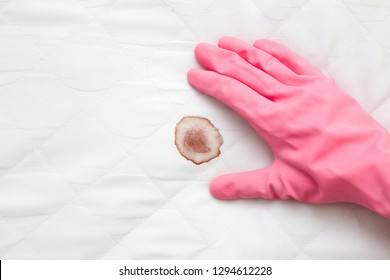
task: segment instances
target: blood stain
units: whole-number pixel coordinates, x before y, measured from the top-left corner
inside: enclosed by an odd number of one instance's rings
[[[223,143],[223,139],[218,129],[206,118],[195,116],[185,116],[177,123],[175,131],[175,145],[182,156],[187,159],[198,165],[209,161],[219,156],[220,154],[220,148]]]

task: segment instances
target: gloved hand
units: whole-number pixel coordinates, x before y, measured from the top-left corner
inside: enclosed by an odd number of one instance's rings
[[[236,174],[228,174],[217,178],[211,183],[210,190],[213,196],[220,199],[257,198],[272,199],[291,199],[311,203],[351,202],[368,208],[390,219],[390,134],[362,108],[358,102],[341,90],[332,79],[324,75],[301,57],[279,44],[269,40],[259,40],[252,46],[238,39],[224,36],[219,42],[217,46],[201,43],[195,49],[196,58],[205,69],[191,69],[188,74],[188,80],[194,87],[224,103],[246,119],[269,145],[274,155],[274,161],[272,165],[262,169]]]

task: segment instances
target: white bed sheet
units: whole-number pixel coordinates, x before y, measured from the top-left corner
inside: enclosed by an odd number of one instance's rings
[[[390,221],[360,207],[348,204],[310,205],[293,202],[252,200],[240,201],[217,201],[208,192],[209,181],[218,175],[263,167],[272,161],[269,149],[245,121],[224,106],[192,89],[185,78],[187,70],[197,65],[193,55],[194,46],[201,41],[216,43],[221,36],[230,35],[252,42],[259,38],[270,38],[286,44],[330,75],[385,127],[390,128],[390,3],[385,0],[296,0],[210,1],[170,0],[131,1],[117,0],[0,0],[0,258],[5,259],[297,259],[390,259]],[[206,164],[196,166],[179,155],[173,143],[173,132],[176,123],[185,115],[197,115],[209,118],[221,131],[225,140],[220,157]]]

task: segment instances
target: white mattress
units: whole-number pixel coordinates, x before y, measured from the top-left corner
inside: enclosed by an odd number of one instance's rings
[[[285,44],[305,57],[335,79],[341,87],[350,93],[385,127],[390,128],[390,2],[385,0],[278,0],[228,1],[152,0],[148,1],[100,0],[0,0],[0,258],[5,259],[344,259],[390,259],[390,221],[358,206],[346,204],[310,205],[295,202],[254,200],[236,201],[218,201],[209,194],[208,186],[212,178],[225,173],[245,171],[266,166],[272,159],[267,146],[247,123],[231,110],[191,88],[186,79],[187,70],[197,65],[193,53],[194,46],[201,41],[215,43],[223,35],[235,36],[251,42],[260,38],[270,38]],[[225,141],[220,157],[198,167],[181,157],[174,145],[174,126],[185,115],[197,115],[208,118],[220,129]]]

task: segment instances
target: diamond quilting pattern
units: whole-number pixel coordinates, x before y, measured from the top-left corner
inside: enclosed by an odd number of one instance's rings
[[[331,251],[338,255],[340,259],[352,258],[351,255],[356,256],[353,258],[361,258],[363,254],[368,259],[388,259],[388,254],[389,248],[388,244],[383,244],[380,237],[375,232],[376,228],[366,227],[362,226],[361,221],[354,218],[349,215],[343,215],[338,218],[336,223],[332,226],[326,228],[323,234],[319,235],[308,243],[305,249],[306,254],[310,256],[314,259],[330,259],[329,251]],[[387,230],[382,229],[381,232],[389,232]],[[334,237],[338,235],[338,239]]]
[[[97,101],[92,104],[88,110],[94,114],[96,118],[113,137],[124,146],[127,150],[132,151],[136,148],[158,129],[163,125],[167,123],[172,113],[172,106],[162,93],[152,86],[144,83],[130,82],[118,84],[109,89]]]
[[[68,42],[62,46],[51,55],[48,60],[54,71],[65,84],[69,87],[77,89],[81,91],[100,91],[111,88],[117,82],[123,78],[129,66],[127,57],[116,41],[106,36],[103,29],[98,27],[87,27],[75,36]]]
[[[175,41],[172,41],[159,48],[150,58],[149,67],[149,77],[156,87],[160,89],[165,90],[169,93],[170,91],[187,90],[191,87],[189,85],[181,82],[186,79],[186,72],[183,73],[182,69],[186,68],[188,69],[195,64],[194,63],[193,50],[195,46],[193,36],[187,36],[191,34],[180,34]],[[182,86],[182,89],[178,88],[178,84]]]
[[[227,235],[241,220],[246,214],[256,206],[257,202],[231,201],[220,201],[213,199],[205,199],[209,197],[209,193],[204,183],[198,181],[188,182],[188,187],[176,195],[172,200],[183,215],[192,225],[207,241],[208,247],[215,247],[212,245],[219,242],[222,236]],[[185,199],[190,196],[192,200]],[[213,212],[213,215],[208,214]]]
[[[81,205],[76,200],[73,203],[69,204],[54,215],[47,221],[31,232],[24,240],[8,251],[6,257],[13,259],[19,258],[40,259],[87,259],[96,258],[104,254],[107,250],[113,246],[114,242],[110,235],[103,230],[96,222],[88,209]]]
[[[48,0],[31,1],[25,0],[11,0],[4,8],[4,13],[11,18],[14,23],[21,31],[24,37],[39,47],[39,51],[43,54],[58,46],[75,33],[82,27],[82,23],[86,18],[87,12],[77,0],[60,0],[55,2]]]
[[[389,128],[381,118],[387,115],[383,112],[381,113],[377,111],[386,110],[385,104],[390,95],[382,89],[390,87],[390,81],[385,77],[390,74],[390,70],[388,66],[390,63],[390,58],[380,45],[370,36],[370,40],[360,42],[355,48],[344,55],[334,63],[330,64],[328,70],[329,74],[337,77],[337,83],[342,87],[354,92],[354,96],[362,105],[367,111],[378,116],[377,120],[381,122],[385,127]],[[370,69],[375,69],[384,75],[378,75],[373,71],[359,71],[362,67]],[[366,80],[375,81],[373,84],[364,83],[356,84],[356,80]],[[359,60],[354,60],[353,57],[359,57]]]
[[[294,15],[299,13],[303,6],[307,4],[311,0],[295,0],[291,1],[279,0],[273,1],[251,0],[259,9],[263,14],[267,16],[270,20],[275,21],[276,26]]]
[[[0,251],[5,252],[12,248],[21,240],[23,236],[12,226],[8,223],[4,217],[3,216],[0,220],[0,232],[2,233],[3,237],[0,242]]]
[[[33,146],[30,142],[26,140],[23,134],[19,129],[15,128],[13,124],[2,117],[0,121],[0,133],[2,141],[0,143],[0,151],[1,155],[0,160],[0,174],[8,173],[8,169],[18,164],[26,155],[32,151]]]
[[[326,71],[326,66],[341,57],[345,54],[354,49],[359,42],[366,39],[368,33],[359,23],[357,19],[353,16],[341,1],[325,1],[312,0],[304,5],[300,12],[294,15],[289,22],[283,24],[273,35],[277,38],[284,38],[288,41],[290,46],[300,52],[314,64]],[[304,43],[309,38],[313,38],[317,37],[311,44],[310,48]],[[323,9],[323,13],[316,13],[319,6]],[[326,21],[326,25],[322,24]]]
[[[16,27],[8,17],[0,13],[0,34],[1,38],[0,43],[0,59],[1,63],[0,68],[0,85],[8,85],[17,80],[39,60],[39,56],[36,48],[29,41],[24,38],[19,28]]]
[[[201,5],[195,9],[189,8],[194,4],[189,4],[188,8],[182,3],[180,4],[176,1],[168,1],[167,4],[172,3],[178,17],[194,35],[198,40],[215,42],[223,35],[237,36],[241,38],[249,40],[254,38],[267,36],[274,28],[273,22],[269,20],[265,14],[260,10],[256,6],[252,1],[242,1],[238,2],[232,1],[212,1],[206,4]],[[182,9],[186,10],[184,13]]]
[[[129,255],[134,259],[170,259],[174,258],[187,259],[195,258],[199,254],[207,247],[204,238],[194,229],[189,220],[186,220],[185,218],[172,203],[167,203],[136,229],[130,233],[119,242],[118,245],[127,248]]]
[[[146,4],[141,0],[131,1],[120,0],[112,2],[98,8],[94,12],[99,22],[106,27],[111,36],[121,43],[130,44],[137,44],[149,46],[157,46],[166,42],[175,36],[179,32],[185,29],[185,26],[178,20],[173,12],[169,7],[165,5],[163,0],[154,0],[150,1]]]
[[[82,184],[86,184],[93,183],[105,174],[109,169],[126,156],[125,149],[119,144],[115,140],[108,132],[102,129],[101,125],[97,120],[91,119],[86,115],[83,115],[69,123],[45,142],[41,149],[44,156],[56,169],[60,170],[69,181]]]
[[[357,206],[341,205],[313,206],[290,202],[252,201],[217,201],[209,195],[208,184],[213,177],[228,172],[237,172],[266,165],[272,158],[265,144],[251,133],[251,127],[224,106],[195,91],[188,85],[185,75],[189,67],[197,66],[191,51],[198,41],[215,41],[221,36],[232,35],[251,41],[264,37],[284,42],[342,83],[346,91],[353,95],[385,126],[389,124],[388,65],[389,51],[387,42],[389,6],[385,0],[366,1],[360,0],[196,1],[155,0],[151,1],[71,0],[50,1],[0,0],[0,233],[0,254],[2,258],[45,259],[192,258],[272,258],[276,259],[343,258],[390,258],[389,222]],[[221,157],[198,167],[180,157],[173,144],[175,123],[184,115],[192,114],[209,117],[221,130],[225,139]]]
[[[37,73],[34,75],[26,75],[21,82],[16,83],[4,91],[0,98],[0,111],[11,119],[20,129],[37,131],[55,129],[59,127],[81,110],[84,106],[85,99],[81,96],[78,96],[77,92],[65,87],[54,77],[42,77]],[[29,134],[26,130],[24,133]]]
[[[114,236],[120,237],[126,234],[134,228],[146,218],[159,208],[165,202],[166,198],[154,185],[146,176],[116,173],[105,176],[95,187],[89,189],[80,196],[80,200],[89,208],[99,222],[99,224]],[[124,194],[118,199],[119,192]]]
[[[232,259],[236,258],[241,259],[255,259],[260,258],[283,259],[290,259],[295,257],[298,253],[298,248],[284,231],[280,229],[278,224],[270,214],[257,208],[247,212],[239,221],[235,226],[231,228],[227,234],[221,236],[214,246],[213,250],[215,250],[219,258]],[[243,227],[247,227],[248,224],[251,224],[251,229],[244,231],[240,229]],[[207,252],[205,252],[203,257],[207,258]],[[239,252],[235,248],[243,248]],[[258,240],[258,242],[253,242],[253,240]],[[252,223],[256,219],[258,220]]]
[[[33,174],[29,174],[20,170],[14,170],[14,172],[0,177],[0,184],[2,185],[0,199],[0,212],[7,217],[8,222],[13,225],[21,232],[27,234],[51,215],[69,202],[74,197],[74,193],[62,176],[54,172],[41,174],[37,173]],[[28,185],[20,182],[29,182]]]

